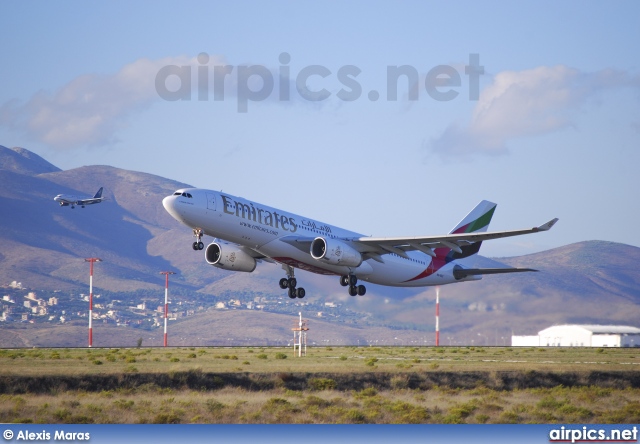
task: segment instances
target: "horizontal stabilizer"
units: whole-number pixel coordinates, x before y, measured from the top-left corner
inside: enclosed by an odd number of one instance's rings
[[[454,268],[453,273],[454,277],[458,280],[471,276],[491,274],[513,273],[518,272],[538,272],[538,270],[527,268],[497,268],[475,269],[465,269],[458,266]]]

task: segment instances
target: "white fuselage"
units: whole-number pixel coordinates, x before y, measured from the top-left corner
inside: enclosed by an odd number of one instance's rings
[[[356,274],[359,280],[388,286],[411,287],[446,284],[461,281],[454,278],[452,272],[454,263],[437,263],[428,255],[418,251],[407,252],[409,259],[393,254],[384,254],[382,263],[372,259],[364,260],[357,268],[327,264],[313,258],[310,253],[281,240],[288,237],[313,238],[320,237],[346,240],[360,238],[360,234],[231,195],[215,191],[200,189],[183,189],[163,199],[163,206],[175,219],[192,228],[201,228],[209,236],[247,247],[273,260],[293,267],[320,274],[331,275],[339,275]],[[477,280],[479,277],[470,277],[462,280]]]

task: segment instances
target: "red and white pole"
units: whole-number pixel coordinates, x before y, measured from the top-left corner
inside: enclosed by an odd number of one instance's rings
[[[88,258],[84,260],[90,263],[90,283],[89,306],[89,321],[88,346],[92,348],[92,322],[93,300],[93,268],[94,262],[99,262],[102,260],[98,258]]]
[[[167,347],[168,343],[167,336],[168,309],[168,292],[169,274],[175,274],[174,272],[166,271],[159,274],[165,274],[165,292],[164,315],[164,347]]]
[[[436,319],[435,328],[436,336],[435,345],[439,347],[439,290],[440,286],[436,286]]]

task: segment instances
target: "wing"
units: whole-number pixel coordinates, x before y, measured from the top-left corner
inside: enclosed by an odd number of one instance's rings
[[[364,237],[352,239],[352,246],[362,253],[367,254],[374,259],[379,255],[393,253],[403,257],[407,257],[406,252],[415,250],[420,251],[434,257],[436,256],[434,249],[439,248],[448,248],[462,255],[464,247],[470,247],[482,241],[547,231],[559,220],[556,218],[542,225],[528,229],[488,232],[478,232],[419,237],[388,237],[384,238]]]
[[[490,232],[478,232],[418,237],[366,237],[341,239],[361,253],[365,259],[373,259],[379,262],[383,262],[381,255],[393,253],[408,259],[407,251],[420,251],[432,257],[436,256],[435,249],[440,248],[450,249],[459,254],[476,253],[482,241],[547,231],[559,220],[556,218],[542,225],[528,229]],[[286,236],[280,240],[293,246],[304,252],[309,253],[310,247],[314,237]],[[476,273],[480,274],[490,274],[488,273]]]

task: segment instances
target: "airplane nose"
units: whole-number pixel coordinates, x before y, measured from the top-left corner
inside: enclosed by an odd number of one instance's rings
[[[175,196],[171,195],[165,197],[162,202],[163,206],[168,213],[173,217],[177,219],[178,219],[178,213],[175,207]]]
[[[171,196],[166,196],[162,201],[163,206],[165,209],[165,210],[169,211],[171,203],[170,204],[170,200]]]

